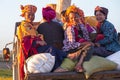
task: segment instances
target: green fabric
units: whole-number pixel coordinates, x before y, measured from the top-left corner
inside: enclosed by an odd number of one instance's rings
[[[64,69],[67,69],[68,71],[72,71],[74,68],[77,62],[78,61],[72,61],[71,59],[67,58],[65,58],[60,67]]]
[[[96,56],[92,56],[92,57],[89,61],[85,61],[83,64],[83,67],[86,72],[85,73],[86,78],[88,79],[92,74],[96,72],[108,70],[112,70],[116,69],[117,65],[117,64],[109,60],[102,57]]]

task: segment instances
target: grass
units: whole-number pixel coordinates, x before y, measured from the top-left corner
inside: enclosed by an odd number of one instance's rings
[[[12,80],[12,70],[8,69],[1,69],[0,67],[0,80]],[[0,61],[3,61],[3,57],[1,53],[0,56]]]
[[[0,80],[12,80],[12,70],[8,69],[0,69]]]

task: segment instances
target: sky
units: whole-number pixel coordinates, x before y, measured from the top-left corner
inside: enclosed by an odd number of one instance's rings
[[[42,19],[42,15],[41,12],[42,8],[46,6],[47,4],[54,3],[56,4],[57,2],[57,0],[8,0],[10,1],[6,0],[0,0],[0,50],[2,50],[5,46],[8,43],[13,41],[15,28],[15,23],[17,22],[19,22],[24,19],[19,15],[21,14],[20,5],[24,5],[31,4],[35,5],[37,7],[36,18],[35,16],[35,21],[40,21]],[[108,21],[109,21],[114,24],[114,25],[118,32],[120,32],[120,9],[117,8],[120,8],[120,0],[72,0],[72,3],[70,4],[74,4],[78,7],[84,11],[85,16],[93,16],[94,14],[94,9],[98,4],[98,6],[105,7],[109,9],[108,17]],[[10,46],[6,46],[12,49],[12,45],[8,45]]]

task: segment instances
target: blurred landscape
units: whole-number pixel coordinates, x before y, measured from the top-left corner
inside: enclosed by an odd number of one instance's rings
[[[12,80],[12,59],[11,57],[10,61],[6,62],[5,60],[4,62],[2,50],[0,50],[0,80]]]
[[[0,50],[0,54],[2,54],[2,50]]]
[[[1,61],[3,57],[2,50],[0,50],[0,61]]]

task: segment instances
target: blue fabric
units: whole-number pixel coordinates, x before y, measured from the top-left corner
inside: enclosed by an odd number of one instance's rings
[[[105,20],[101,26],[100,28],[101,34],[102,32],[105,38],[97,42],[99,43],[103,46],[108,50],[114,52],[116,52],[120,50],[120,45],[118,41],[118,35],[115,28],[113,24]]]
[[[44,53],[42,52],[46,53],[44,52],[49,53],[54,56],[55,56],[55,64],[53,68],[53,70],[54,70],[59,67],[64,59],[65,58],[67,57],[67,53],[60,50],[54,47],[46,45],[47,46],[39,46],[37,49],[38,53]]]
[[[114,53],[112,52],[111,52],[105,49],[105,47],[96,47],[95,46],[93,55],[101,56],[102,57],[106,57]]]

